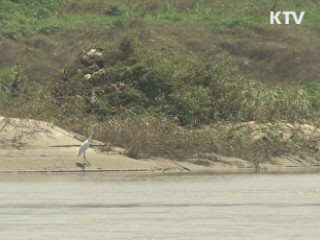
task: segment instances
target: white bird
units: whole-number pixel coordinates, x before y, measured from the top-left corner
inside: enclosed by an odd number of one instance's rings
[[[83,169],[85,165],[89,165],[89,166],[91,165],[87,159],[86,158],[85,154],[88,149],[90,146],[92,142],[92,138],[95,130],[96,125],[92,125],[91,128],[91,132],[89,136],[81,145],[79,149],[78,155],[79,157],[82,153],[83,155],[84,162],[83,165]]]
[[[93,106],[98,102],[97,96],[96,95],[94,91],[95,90],[92,90],[91,95],[89,99],[90,104]]]

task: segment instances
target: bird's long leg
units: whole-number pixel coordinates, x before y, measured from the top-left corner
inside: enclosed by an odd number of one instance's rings
[[[85,153],[84,151],[83,158],[83,170],[85,170],[86,160]]]
[[[83,157],[84,155],[84,165],[91,166],[90,162],[88,161],[85,155],[85,151]]]

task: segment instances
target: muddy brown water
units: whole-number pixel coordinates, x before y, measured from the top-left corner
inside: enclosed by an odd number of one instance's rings
[[[168,240],[195,239],[320,239],[320,173],[298,174],[214,174],[184,175],[124,174],[96,173],[93,174],[0,174],[0,239],[16,240],[55,239],[63,240],[142,239],[164,239]]]

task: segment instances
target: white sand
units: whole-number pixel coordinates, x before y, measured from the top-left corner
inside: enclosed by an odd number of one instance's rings
[[[66,131],[50,123],[39,121],[22,119],[6,118],[0,117],[0,172],[15,171],[82,171],[81,164],[84,162],[82,156],[77,157],[78,150],[81,142],[75,138],[75,134]],[[125,171],[161,171],[165,169],[176,170],[182,170],[184,169],[172,161],[158,160],[140,160],[132,159],[122,154],[118,147],[108,152],[101,152],[97,149],[92,147],[86,153],[87,158],[92,165],[85,168],[88,170],[102,170]]]
[[[34,120],[0,117],[0,172],[18,172],[73,171],[82,171],[83,157],[77,157],[78,149],[81,144],[76,134],[64,130],[50,123]],[[187,162],[158,159],[152,159],[138,160],[130,158],[124,155],[122,149],[113,147],[111,151],[107,152],[103,152],[99,151],[99,147],[92,147],[85,153],[91,165],[85,168],[89,171],[171,171],[177,172],[186,171],[218,171],[251,170],[255,167],[250,163],[242,159],[217,156],[215,161],[211,161],[208,166],[204,166],[196,161]],[[261,164],[261,169],[281,169],[304,168],[316,168],[319,162],[313,159],[304,159],[294,156],[286,159],[280,158],[275,158],[270,162]],[[103,145],[103,143],[95,141],[94,145]]]

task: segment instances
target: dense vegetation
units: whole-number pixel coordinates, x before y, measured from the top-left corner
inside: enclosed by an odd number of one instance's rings
[[[82,133],[89,124],[95,122],[112,129],[105,132],[98,137],[129,149],[131,155],[137,157],[147,142],[157,142],[148,149],[148,155],[163,156],[166,151],[186,152],[195,148],[208,152],[213,151],[225,154],[240,154],[232,146],[238,145],[242,138],[223,124],[254,121],[262,123],[271,122],[306,122],[315,123],[319,115],[320,100],[319,63],[320,44],[318,40],[319,34],[320,3],[316,1],[309,2],[282,0],[276,5],[274,0],[212,1],[180,0],[150,1],[63,0],[45,1],[2,0],[0,12],[1,25],[0,34],[0,47],[2,54],[0,58],[1,115],[42,119],[52,121],[59,125]],[[280,10],[292,9],[307,12],[302,26],[269,26],[269,10],[275,6]],[[88,50],[94,48],[102,48],[104,67],[86,67],[79,62],[79,55],[82,49]],[[206,125],[219,127],[210,133],[201,129]],[[176,144],[163,144],[169,136]],[[123,132],[133,135],[124,139]],[[267,149],[264,141],[259,150]],[[273,147],[283,148],[281,143]],[[208,146],[204,150],[198,146]],[[86,79],[87,73],[92,78]]]

